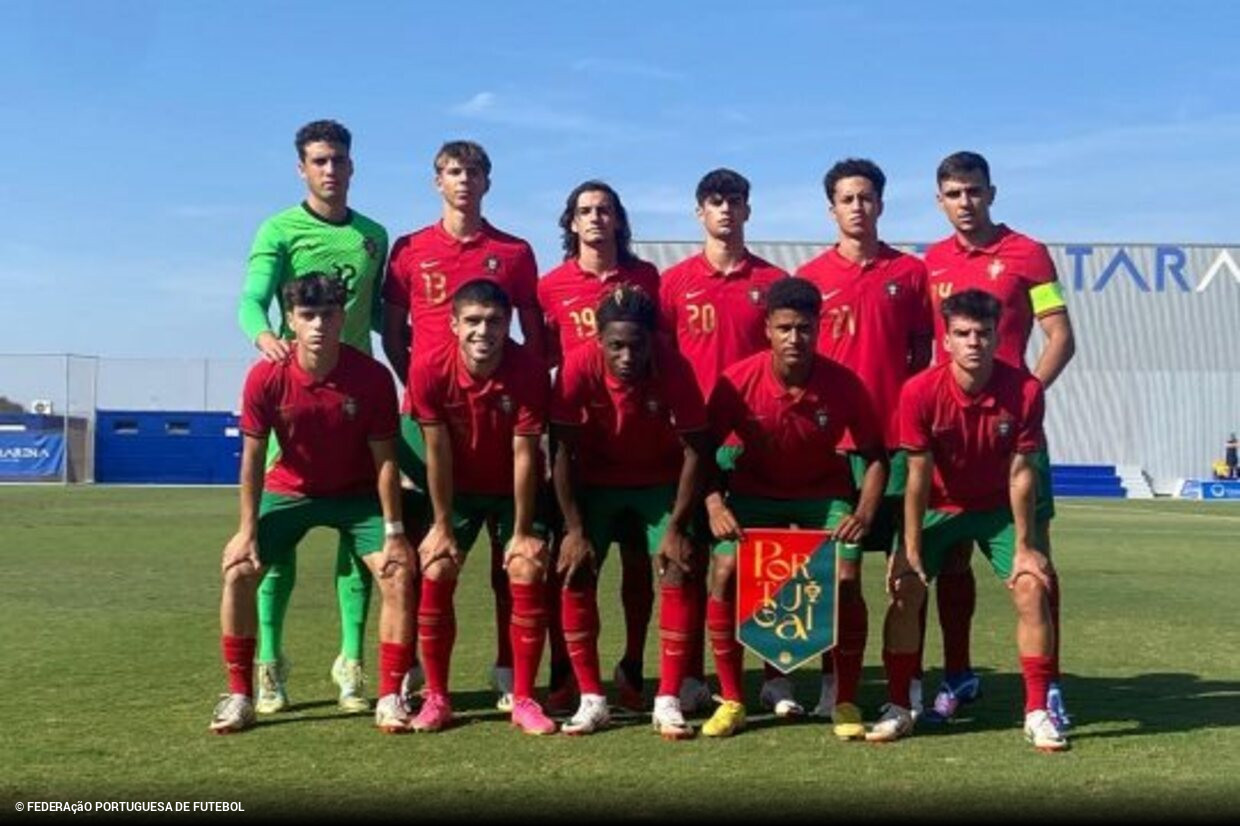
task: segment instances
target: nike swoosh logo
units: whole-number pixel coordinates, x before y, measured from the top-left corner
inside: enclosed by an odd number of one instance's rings
[[[935,269],[930,272],[930,277],[935,277],[944,273],[948,272],[948,268],[938,268],[940,269]]]
[[[704,294],[705,290],[698,290],[694,291],[686,292],[684,296],[686,300],[691,300],[703,294]]]
[[[429,269],[439,264],[439,262],[436,258],[432,260],[424,261],[420,262],[419,266],[423,269]]]
[[[838,294],[843,290],[840,289],[835,289],[823,293],[822,297],[822,301],[825,303],[833,297]]]
[[[562,306],[570,306],[578,301],[578,297],[570,297],[572,298],[562,299]]]

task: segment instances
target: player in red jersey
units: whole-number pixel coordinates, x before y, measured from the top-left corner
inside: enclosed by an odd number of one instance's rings
[[[545,427],[549,382],[545,362],[528,348],[506,339],[512,315],[508,296],[494,280],[480,279],[468,282],[454,293],[451,328],[457,342],[435,351],[420,353],[411,375],[410,395],[413,411],[423,429],[427,452],[428,484],[433,514],[430,529],[418,548],[423,577],[417,623],[427,684],[423,707],[409,725],[415,731],[439,731],[452,721],[448,692],[449,666],[456,633],[453,593],[463,561],[484,523],[495,522],[502,545],[512,608],[509,627],[513,655],[512,724],[528,734],[548,734],[557,729],[531,695],[546,634],[545,577],[549,551],[535,524],[536,499],[542,474],[539,440]]]
[[[1017,642],[1025,688],[1025,735],[1036,748],[1053,751],[1068,749],[1068,741],[1047,713],[1047,691],[1054,674],[1053,658],[1055,631],[1048,598],[1055,573],[1046,551],[1046,537],[1035,517],[1037,481],[1031,457],[1043,447],[1043,386],[1035,377],[996,358],[1002,309],[999,299],[983,290],[969,289],[946,298],[939,309],[946,326],[947,361],[908,380],[901,394],[901,442],[909,453],[903,541],[889,562],[888,589],[890,601],[885,627],[884,652],[890,702],[866,739],[887,742],[913,733],[908,688],[917,667],[921,604],[925,601],[927,580],[937,574],[952,546],[961,541],[977,542],[1011,592],[1017,615]]]
[[[635,256],[630,249],[631,232],[626,211],[616,190],[601,181],[589,179],[570,191],[559,221],[566,261],[539,280],[538,295],[544,314],[553,364],[558,364],[580,346],[597,347],[598,327],[595,314],[600,300],[618,285],[637,285],[657,302],[659,279],[657,268]],[[643,662],[647,633],[654,602],[653,581],[643,534],[622,530],[618,536],[622,567],[621,593],[626,632],[625,652],[613,673],[620,705],[631,711],[644,710]],[[549,707],[572,706],[573,688],[553,656]]]
[[[210,730],[226,734],[254,726],[253,673],[257,626],[257,590],[266,564],[292,559],[303,536],[314,526],[332,527],[340,532],[342,545],[362,559],[380,585],[381,607],[379,630],[379,699],[375,712],[376,726],[387,732],[406,731],[409,716],[399,690],[413,653],[409,605],[416,568],[402,522],[400,483],[394,447],[398,428],[395,387],[386,367],[340,341],[347,290],[340,280],[315,272],[289,281],[282,290],[287,324],[296,336],[287,359],[258,362],[247,375],[242,402],[243,455],[240,482],[240,527],[223,551],[223,592],[220,611],[223,656],[228,670],[229,690],[215,709]],[[280,456],[264,479],[268,439],[274,431],[281,446]]]
[[[768,348],[725,369],[708,402],[712,432],[719,441],[735,434],[743,447],[727,480],[727,498],[716,488],[705,497],[712,532],[721,542],[715,546],[707,618],[723,701],[701,731],[708,736],[729,736],[746,725],[741,684],[743,651],[736,637],[735,542],[748,527],[798,527],[830,530],[839,544],[839,556],[856,565],[862,552],[857,542],[867,533],[883,494],[888,465],[878,418],[863,383],[848,369],[815,352],[822,296],[812,282],[792,277],[773,284],[766,297]],[[866,466],[858,499],[849,460],[838,451],[846,434]]]
[[[990,210],[996,194],[985,158],[973,152],[958,152],[943,159],[937,171],[938,201],[954,230],[953,235],[929,248],[925,255],[931,295],[937,310],[946,297],[972,287],[996,295],[1003,307],[996,358],[1026,371],[1024,358],[1035,318],[1046,340],[1032,373],[1048,389],[1073,357],[1075,345],[1071,323],[1055,267],[1044,245],[991,220]],[[964,542],[950,556],[936,584],[936,598],[944,641],[945,679],[926,718],[930,723],[949,719],[961,703],[980,697],[980,682],[972,670],[970,659],[970,628],[976,600],[975,581],[970,564],[971,546]],[[1054,509],[1049,456],[1044,448],[1032,457],[1038,480],[1038,518],[1048,536]],[[1052,716],[1065,729],[1069,724],[1058,680],[1058,648],[1055,653],[1056,678],[1050,689]],[[1059,593],[1057,580],[1051,579],[1050,600],[1053,620],[1058,627]],[[936,312],[936,334],[941,341],[946,328]]]
[[[693,730],[684,720],[679,701],[694,595],[686,576],[696,563],[689,535],[694,510],[701,498],[702,465],[712,448],[708,433],[705,405],[684,357],[656,337],[657,311],[653,297],[636,286],[621,286],[609,291],[597,308],[598,338],[569,354],[557,378],[552,401],[553,436],[556,446],[553,477],[566,528],[557,566],[564,577],[563,626],[581,695],[579,710],[562,728],[568,734],[589,734],[608,722],[607,704],[601,688],[597,646],[599,623],[596,589],[597,572],[610,544],[626,524],[640,529],[660,580],[660,678],[653,711],[653,726],[665,739],[691,738]]]
[[[801,267],[797,274],[815,284],[822,294],[822,318],[817,351],[853,371],[866,387],[882,422],[883,439],[892,467],[881,506],[863,544],[863,549],[891,553],[896,535],[904,490],[906,459],[899,446],[897,410],[900,390],[907,378],[928,365],[933,327],[924,265],[917,257],[900,252],[882,243],[877,232],[886,177],[880,168],[870,160],[849,159],[835,163],[823,178],[830,213],[838,228],[837,241],[830,249]],[[859,740],[865,733],[856,699],[867,638],[867,610],[861,589],[861,559],[841,561],[839,593],[839,644],[823,657],[823,685],[816,715],[833,718],[837,737]],[[854,474],[859,485],[864,463],[853,454]],[[920,681],[915,681],[913,707],[920,706]],[[852,450],[851,441],[846,435],[843,447]]]
[[[385,301],[383,341],[385,354],[406,387],[402,411],[409,415],[409,388],[414,378],[410,372],[419,353],[430,352],[455,340],[450,331],[451,295],[467,281],[480,277],[495,281],[510,296],[525,343],[536,354],[545,351],[543,323],[537,300],[537,265],[529,243],[492,227],[482,216],[482,201],[490,187],[491,162],[482,146],[470,141],[445,142],[434,158],[434,183],[443,200],[441,220],[397,240],[392,249],[382,295]],[[492,544],[491,567],[497,630],[497,653],[493,677],[500,694],[497,707],[511,711],[512,656],[506,619],[510,612],[507,581],[502,565],[503,551],[494,526],[488,526]],[[426,486],[425,451],[421,431],[411,415],[402,416],[401,469],[423,490]],[[420,682],[420,673],[413,672],[409,688]]]
[[[750,182],[731,169],[717,169],[707,173],[696,187],[696,214],[706,233],[702,252],[672,266],[662,274],[659,296],[662,326],[689,361],[704,398],[708,398],[723,369],[745,357],[767,349],[765,299],[767,288],[788,274],[746,249],[744,226],[751,215],[749,200]],[[711,695],[704,678],[705,582],[698,578],[700,612],[694,619],[694,639],[690,645],[690,660],[681,694],[682,708],[687,715],[707,706]],[[762,700],[783,716],[802,712],[792,695],[791,683],[774,669],[768,669]],[[717,462],[725,471],[732,465],[736,450],[734,442],[721,448]]]

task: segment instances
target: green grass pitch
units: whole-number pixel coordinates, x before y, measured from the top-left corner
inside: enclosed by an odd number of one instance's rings
[[[459,635],[452,676],[462,724],[440,735],[384,737],[373,730],[369,716],[341,716],[327,672],[338,646],[337,617],[330,577],[335,541],[325,532],[312,534],[301,552],[299,579],[286,629],[294,708],[239,736],[213,737],[205,730],[216,696],[225,686],[218,648],[219,555],[236,522],[234,489],[2,487],[0,491],[0,668],[6,695],[0,725],[0,809],[8,819],[22,801],[239,801],[249,815],[346,814],[525,819],[754,817],[777,810],[802,818],[966,816],[1001,813],[1007,818],[1209,816],[1240,808],[1240,627],[1232,601],[1240,581],[1240,507],[1164,501],[1117,503],[1061,500],[1053,538],[1064,591],[1066,697],[1078,723],[1070,754],[1043,755],[1026,746],[1019,730],[1021,688],[1013,641],[1014,617],[1005,591],[979,558],[973,661],[984,673],[985,696],[959,723],[886,746],[836,742],[821,722],[778,723],[757,709],[758,664],[750,658],[751,729],[729,741],[662,742],[642,718],[588,738],[520,736],[494,708],[487,676],[495,645],[486,560],[476,552],[458,590]],[[861,703],[869,721],[884,697],[878,649],[883,604],[881,556],[865,560],[871,632]],[[623,641],[615,558],[604,571],[602,662],[608,675]],[[939,635],[931,625],[927,691],[938,685]],[[813,705],[818,675],[803,670],[796,677],[801,699]],[[373,669],[374,619],[372,610],[367,669]],[[652,637],[646,671],[657,664]]]

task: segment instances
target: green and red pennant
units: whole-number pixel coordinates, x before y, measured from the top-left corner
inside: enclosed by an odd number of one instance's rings
[[[739,543],[737,563],[737,625],[739,642],[784,673],[788,673],[836,644],[837,553],[835,543],[825,530],[745,529],[745,538]]]

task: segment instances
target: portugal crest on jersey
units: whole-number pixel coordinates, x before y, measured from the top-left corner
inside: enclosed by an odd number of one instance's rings
[[[999,438],[1006,439],[1011,435],[1013,424],[1011,420],[1005,419],[997,421],[995,430]]]
[[[825,430],[829,423],[829,418],[827,412],[820,408],[815,415],[815,420],[819,428]]]
[[[737,566],[737,631],[740,642],[784,673],[788,673],[836,644],[837,550],[828,532],[773,529],[748,529],[738,547]]]
[[[992,260],[987,269],[988,275],[992,281],[997,280],[1003,272],[1005,268],[1004,264],[1000,259],[996,258]]]
[[[657,415],[659,411],[660,407],[658,399],[652,398],[648,398],[645,403],[646,409],[650,415]]]
[[[885,286],[885,290],[888,297],[892,299],[896,298],[900,290],[899,284],[894,280],[892,281],[888,281]]]
[[[356,417],[358,406],[356,400],[352,397],[345,397],[342,403],[342,410],[347,420],[353,421]]]
[[[484,266],[488,274],[494,275],[500,270],[500,260],[494,255],[488,255],[484,262]]]
[[[749,298],[754,305],[760,305],[762,302],[762,291],[757,287],[751,287],[748,292]]]
[[[504,394],[500,397],[499,403],[501,409],[505,415],[511,414],[514,408],[513,400],[510,395]]]

